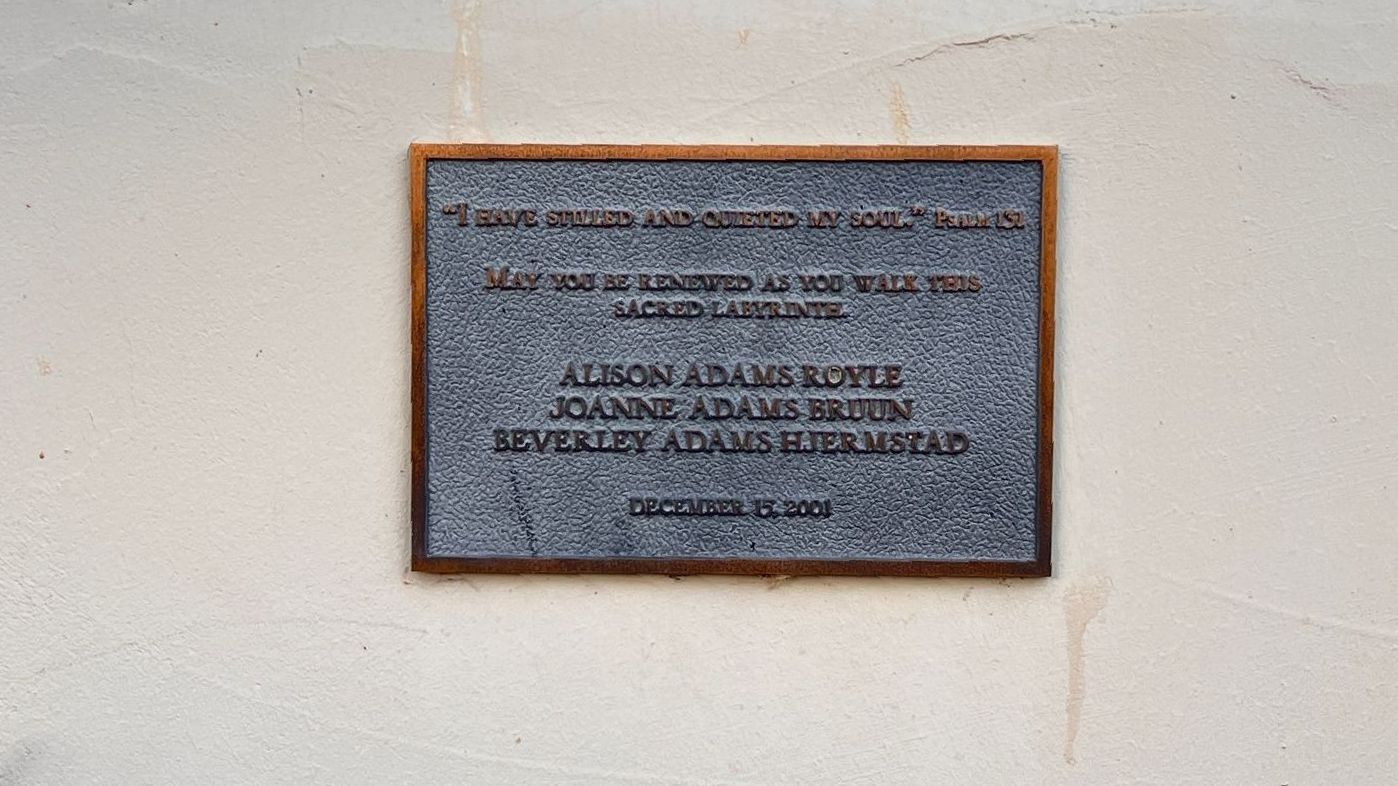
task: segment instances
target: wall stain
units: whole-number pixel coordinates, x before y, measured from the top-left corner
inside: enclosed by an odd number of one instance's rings
[[[1172,584],[1240,608],[1256,610],[1305,625],[1327,630],[1341,631],[1357,636],[1384,642],[1398,642],[1398,629],[1368,624],[1352,619],[1322,615],[1303,609],[1299,609],[1255,599],[1251,595],[1226,590],[1208,583],[1153,570],[1146,572]]]
[[[20,783],[26,780],[26,773],[31,773],[35,759],[39,754],[37,747],[29,743],[22,743],[14,745],[0,757],[0,784]]]
[[[923,61],[949,49],[956,48],[979,48],[1005,42],[1010,42],[1026,40],[1033,40],[1035,34],[1028,32],[1020,33],[1004,33],[991,35],[976,39],[960,41],[954,40],[939,45],[921,54],[908,57],[897,63],[894,67],[901,67]]]
[[[483,66],[479,30],[480,0],[456,0],[452,11],[457,31],[456,44],[453,56],[451,106],[449,111],[448,130],[450,140],[488,140],[482,112],[482,88]]]
[[[1311,77],[1302,73],[1292,65],[1282,63],[1281,70],[1287,79],[1309,91],[1314,95],[1331,104],[1338,104],[1341,92],[1339,88],[1328,80]]]
[[[1162,16],[1181,16],[1205,13],[1209,10],[1205,6],[1191,5],[1126,12],[1113,12],[1100,9],[1079,17],[1060,20],[1052,24],[1019,31],[995,33],[972,39],[943,41],[920,53],[907,56],[892,66],[899,68],[924,61],[941,54],[961,49],[979,49],[1017,43],[1034,41],[1039,34],[1065,29],[1082,28],[1117,30],[1120,25],[1111,19],[1129,19]]]
[[[742,48],[747,46],[751,30],[750,28],[740,28],[737,33],[738,41],[738,48]]]
[[[1088,626],[1105,607],[1112,588],[1111,579],[1104,577],[1094,579],[1076,584],[1064,594],[1064,607],[1068,646],[1068,685],[1066,703],[1066,724],[1063,756],[1066,763],[1072,765],[1076,763],[1075,744],[1080,726],[1083,704],[1086,696],[1085,669],[1085,636]]]
[[[908,144],[911,125],[906,99],[900,84],[894,80],[891,86],[889,102],[889,110],[895,138],[898,144],[903,145]]]
[[[795,577],[790,575],[769,575],[764,577],[766,587],[768,591],[775,590],[787,583],[794,580]]]

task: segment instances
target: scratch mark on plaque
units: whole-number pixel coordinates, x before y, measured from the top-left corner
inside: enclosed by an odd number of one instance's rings
[[[537,556],[538,552],[537,545],[537,539],[531,516],[529,515],[516,473],[511,472],[510,481],[512,496],[512,502],[515,508],[517,517],[525,535],[527,546],[531,555]]]
[[[889,110],[895,138],[898,144],[903,145],[908,144],[911,124],[906,99],[900,83],[894,81],[891,86],[889,102]]]
[[[457,38],[453,59],[452,89],[452,101],[449,115],[448,130],[450,138],[454,140],[467,138],[483,140],[488,138],[482,115],[482,62],[479,28],[480,4],[478,0],[456,0],[453,7],[453,16],[456,24]]]
[[[1066,729],[1063,755],[1066,763],[1072,765],[1076,763],[1075,745],[1080,726],[1082,711],[1086,693],[1085,672],[1085,636],[1088,626],[1105,607],[1112,587],[1111,579],[1101,577],[1075,585],[1065,593],[1064,602],[1068,644],[1068,684],[1066,704]]]

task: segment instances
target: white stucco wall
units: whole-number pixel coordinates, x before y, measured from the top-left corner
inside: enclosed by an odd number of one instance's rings
[[[1365,2],[958,2],[178,3],[172,2],[6,2],[0,27],[0,783],[1090,783],[1384,784],[1398,771],[1398,60],[1398,12],[1389,0]],[[611,577],[439,578],[407,573],[408,313],[407,144],[414,140],[703,143],[1059,143],[1061,150],[1055,578],[1025,581]]]

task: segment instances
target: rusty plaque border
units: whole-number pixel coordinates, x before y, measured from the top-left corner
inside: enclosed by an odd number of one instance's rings
[[[428,573],[635,574],[691,575],[708,574],[969,577],[1045,577],[1051,575],[1055,298],[1058,149],[1055,145],[929,146],[883,145],[874,146],[700,145],[604,145],[412,143],[409,150],[411,231],[411,570]],[[776,161],[1037,161],[1042,167],[1040,225],[1040,311],[1039,320],[1037,501],[1035,558],[1024,561],[989,560],[661,558],[432,557],[426,553],[427,478],[426,455],[426,163],[442,159]]]

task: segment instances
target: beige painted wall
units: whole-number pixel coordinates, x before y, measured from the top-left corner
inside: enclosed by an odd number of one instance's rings
[[[964,2],[286,3],[61,2],[6,2],[0,48],[0,783],[1089,783],[1388,784],[1398,775],[1398,156],[1398,14],[1389,0],[1362,2]],[[439,579],[406,572],[408,431],[406,148],[410,140],[841,143],[1056,143],[1062,146],[1055,578],[1023,581],[568,577]]]

